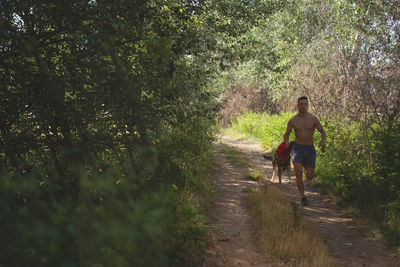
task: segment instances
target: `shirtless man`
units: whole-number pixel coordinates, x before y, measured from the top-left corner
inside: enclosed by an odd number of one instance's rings
[[[321,134],[321,138],[320,147],[323,152],[325,149],[326,134],[318,118],[308,112],[308,98],[304,96],[298,99],[298,114],[289,120],[284,137],[285,147],[290,148],[289,137],[293,128],[295,132],[295,140],[292,146],[292,159],[296,176],[296,181],[299,192],[301,196],[301,204],[306,207],[307,203],[307,199],[304,193],[304,186],[302,178],[302,167],[304,166],[307,180],[311,180],[314,174],[316,154],[315,150],[313,136],[316,128]]]

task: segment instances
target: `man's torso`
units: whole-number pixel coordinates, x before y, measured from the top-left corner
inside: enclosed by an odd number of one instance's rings
[[[315,118],[312,114],[308,113],[303,116],[299,114],[293,117],[292,120],[292,125],[295,132],[295,143],[302,145],[313,145],[313,136],[315,129],[316,122]]]

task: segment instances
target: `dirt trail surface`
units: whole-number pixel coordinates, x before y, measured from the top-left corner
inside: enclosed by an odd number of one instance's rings
[[[217,193],[215,197],[215,213],[211,224],[213,244],[209,250],[205,266],[282,266],[286,264],[273,262],[269,256],[261,251],[257,237],[258,235],[249,212],[245,203],[246,194],[243,189],[253,186],[257,186],[257,182],[247,180],[243,177],[246,170],[236,168],[228,163],[224,154],[219,154],[216,159],[216,165],[213,177],[216,184]],[[400,266],[399,260],[394,257],[395,254],[385,247],[381,240],[374,239],[368,232],[367,228],[361,225],[350,216],[339,209],[331,200],[315,191],[305,183],[305,192],[308,199],[308,206],[302,208],[302,215],[319,230],[331,256],[335,261],[335,266]],[[271,163],[264,160],[262,156],[263,150],[261,146],[249,143],[244,140],[237,140],[224,136],[220,136],[220,141],[229,146],[244,152],[249,158],[253,166],[263,171],[265,177],[271,181],[272,173]],[[292,178],[290,182],[287,176],[283,176],[282,183],[280,187],[281,191],[285,192],[290,199],[299,203],[300,198],[295,182],[294,173],[292,169]]]

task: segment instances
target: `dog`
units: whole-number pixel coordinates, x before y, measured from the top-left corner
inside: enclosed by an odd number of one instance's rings
[[[278,156],[277,152],[275,152],[273,157],[263,154],[264,159],[273,161],[272,162],[273,168],[273,180],[275,180],[276,176],[276,168],[278,168],[278,172],[279,184],[283,183],[282,182],[282,175],[284,171],[288,171],[287,172],[289,179],[289,183],[291,180],[291,171],[290,156],[288,156],[284,159]]]

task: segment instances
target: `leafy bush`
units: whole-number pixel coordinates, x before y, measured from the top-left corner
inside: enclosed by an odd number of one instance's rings
[[[363,122],[355,122],[349,123],[344,119],[335,118],[337,119],[324,122],[325,128],[328,134],[327,149],[326,153],[320,154],[317,163],[316,172],[318,176],[318,181],[341,198],[342,201],[357,207],[364,213],[379,221],[383,221],[387,210],[384,206],[398,198],[395,188],[399,188],[397,179],[393,179],[396,175],[398,169],[400,165],[397,159],[392,155],[396,155],[396,149],[399,148],[398,135],[374,124],[368,126]]]
[[[12,178],[2,175],[1,194],[2,227],[0,231],[3,240],[8,242],[1,247],[3,252],[0,261],[5,266],[120,266],[145,266],[168,265],[167,250],[171,232],[166,231],[171,224],[173,202],[170,193],[162,187],[149,194],[143,194],[142,189],[133,183],[134,177],[133,173],[122,174],[119,170],[119,165],[115,165],[103,174],[88,172],[78,166],[79,172],[80,189],[78,194],[64,195],[60,194],[60,188],[50,181],[41,183],[31,176]]]
[[[379,128],[375,131],[372,156],[375,168],[374,185],[378,185],[380,202],[385,209],[385,220],[387,229],[385,229],[390,242],[399,246],[400,242],[400,183],[399,179],[400,175],[400,124],[396,124],[388,125],[387,127]]]
[[[50,158],[46,159],[49,170],[44,171],[39,168],[21,174],[3,173],[0,178],[0,198],[1,225],[0,234],[4,242],[1,248],[0,265],[11,266],[185,266],[200,262],[202,254],[207,244],[205,220],[201,214],[199,199],[206,197],[209,188],[204,179],[212,159],[211,144],[214,135],[207,130],[211,121],[195,118],[188,125],[176,128],[170,132],[165,132],[153,147],[143,147],[135,153],[136,160],[143,163],[143,170],[136,170],[126,150],[111,155],[103,154],[103,160],[97,164],[104,166],[100,169],[78,164],[70,165],[61,178]],[[64,181],[67,177],[73,177],[74,187]]]
[[[396,200],[391,202],[386,205],[386,211],[385,222],[387,226],[387,229],[384,229],[386,236],[387,237],[390,244],[396,245],[400,245],[400,200],[398,199]]]
[[[357,198],[361,204],[363,200],[359,198],[365,194],[359,194],[367,188],[362,186],[365,180],[370,179],[372,172],[369,156],[368,142],[364,135],[361,124],[347,122],[342,118],[336,118],[328,121],[322,120],[323,127],[327,133],[327,148],[325,153],[319,153],[316,168],[316,172],[321,182],[327,185],[336,194],[342,196],[344,200],[355,201]]]
[[[276,148],[283,140],[283,136],[286,130],[287,125],[288,121],[296,114],[289,112],[283,112],[279,114],[271,115],[264,113],[245,112],[237,117],[232,123],[232,127],[238,131],[245,134],[249,136],[253,136],[261,140],[262,144],[268,149]],[[294,139],[294,132],[291,133],[290,140]]]
[[[191,266],[190,260],[203,250],[205,236],[204,223],[200,218],[200,198],[207,194],[205,174],[210,161],[212,134],[209,130],[215,116],[215,99],[206,85],[207,72],[212,72],[212,61],[205,66],[198,40],[203,39],[208,9],[192,3],[181,5],[169,1],[160,5],[158,1],[123,1],[118,3],[103,1],[21,1],[17,4],[1,1],[0,6],[7,29],[0,24],[1,48],[1,70],[0,109],[0,201],[1,236],[5,242],[1,243],[0,266]],[[26,10],[32,11],[25,16]]]

